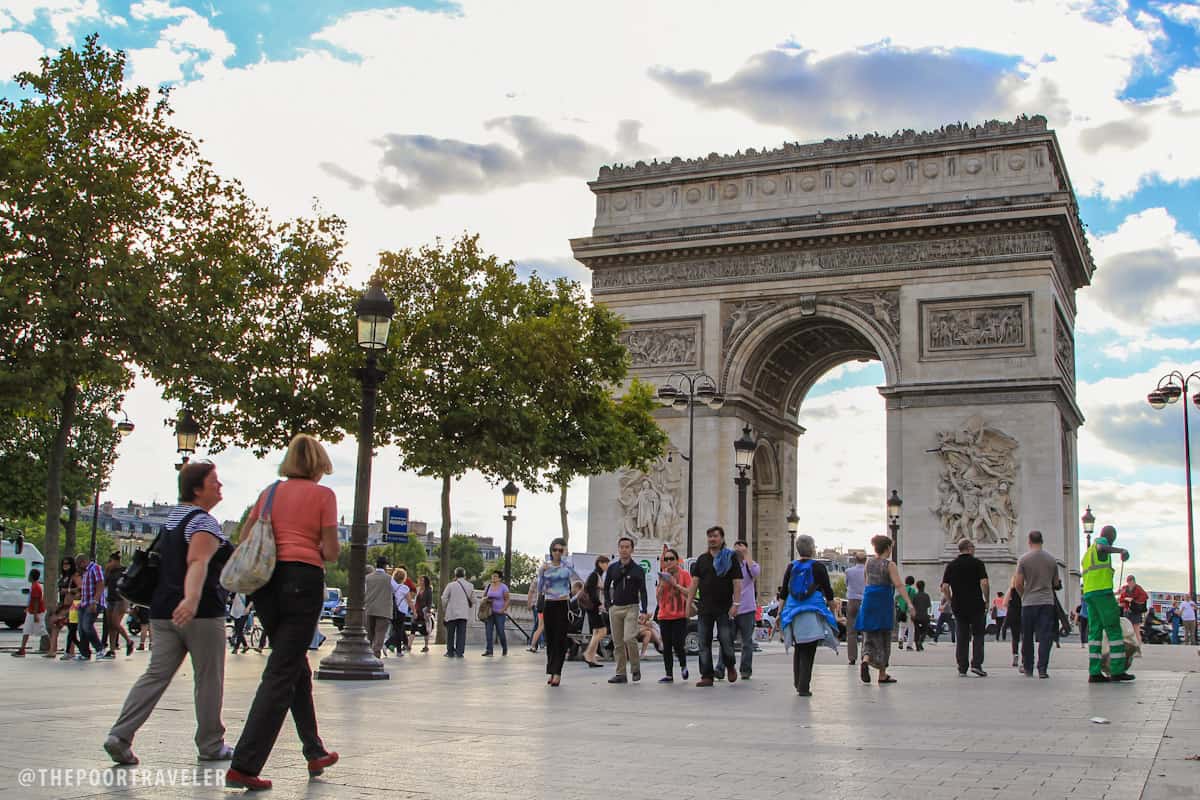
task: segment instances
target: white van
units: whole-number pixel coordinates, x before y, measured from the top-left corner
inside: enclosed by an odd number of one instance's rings
[[[0,621],[13,629],[19,628],[23,624],[29,601],[29,574],[32,569],[38,569],[42,575],[43,588],[45,571],[43,556],[36,546],[26,542],[22,544],[20,553],[17,552],[16,541],[4,540],[0,545]]]

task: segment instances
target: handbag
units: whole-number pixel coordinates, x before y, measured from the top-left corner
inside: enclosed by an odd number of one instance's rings
[[[485,594],[481,599],[478,607],[476,611],[476,616],[479,621],[484,621],[491,617],[493,613],[492,602],[488,597],[485,589]]]
[[[176,528],[168,530],[161,529],[146,550],[137,549],[132,556],[130,563],[116,583],[116,591],[134,606],[150,607],[157,584],[161,565],[161,545],[163,534],[178,531],[184,531],[192,518],[201,513],[202,509],[196,509],[186,514]]]
[[[250,594],[258,590],[269,581],[274,570],[276,561],[276,549],[271,520],[271,510],[275,492],[280,482],[276,481],[268,491],[260,515],[245,538],[241,541],[222,569],[220,576],[220,585],[232,592]]]

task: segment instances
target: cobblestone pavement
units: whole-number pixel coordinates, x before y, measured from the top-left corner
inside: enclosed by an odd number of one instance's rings
[[[1200,798],[1200,727],[1200,660],[1192,647],[1155,647],[1136,665],[1137,681],[1126,685],[1087,685],[1086,654],[1075,641],[1054,652],[1050,680],[1026,679],[1011,668],[1008,643],[988,644],[988,678],[958,678],[948,642],[919,653],[897,653],[892,664],[898,684],[864,686],[842,657],[822,650],[814,676],[814,698],[799,698],[791,687],[790,660],[776,644],[756,656],[753,680],[701,690],[686,682],[660,687],[661,660],[649,659],[640,685],[607,686],[609,672],[569,663],[560,689],[545,686],[544,659],[516,647],[508,657],[445,659],[438,650],[386,661],[392,680],[367,684],[318,682],[316,699],[322,734],[342,760],[321,779],[308,780],[294,731],[287,725],[263,774],[276,783],[268,798],[555,798],[735,797],[741,800],[786,797],[998,800],[1002,798],[1147,798]],[[179,773],[211,766],[195,762],[190,668],[186,663],[134,745],[146,769],[165,786],[118,787],[120,769],[113,769],[99,745],[148,654],[136,653],[129,659],[87,664],[4,657],[0,667],[0,712],[7,741],[0,748],[0,798],[138,797],[143,798],[228,797],[229,789],[178,784],[206,776]],[[252,653],[228,657],[224,714],[232,745],[241,729],[264,657]],[[21,786],[21,769],[88,770],[80,786]]]

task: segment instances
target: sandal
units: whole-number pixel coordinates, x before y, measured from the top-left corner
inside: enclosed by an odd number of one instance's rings
[[[860,678],[863,683],[869,684],[871,681],[869,667],[868,663],[865,660],[860,662]]]
[[[879,679],[878,682],[880,684],[889,684],[899,682],[894,677],[888,676],[887,678]]]

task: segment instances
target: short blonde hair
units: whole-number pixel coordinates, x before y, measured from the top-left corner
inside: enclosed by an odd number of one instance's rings
[[[301,433],[296,435],[289,444],[287,452],[279,468],[280,477],[316,480],[321,476],[332,474],[332,463],[326,451],[317,439],[310,435]]]
[[[391,576],[399,583],[403,583],[407,578],[407,573],[405,569],[401,568],[396,568]]]

